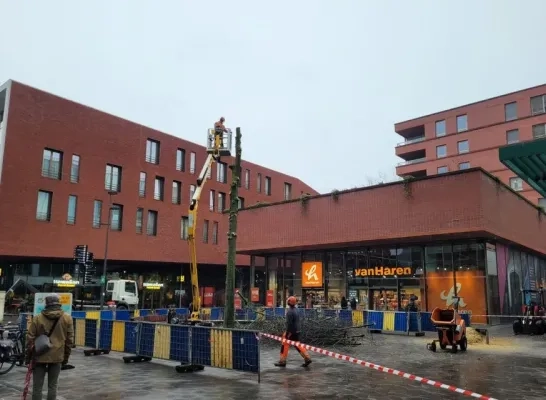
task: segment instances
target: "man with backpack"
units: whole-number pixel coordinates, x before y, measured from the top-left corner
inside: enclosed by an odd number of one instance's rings
[[[58,295],[53,294],[45,297],[45,307],[42,312],[34,317],[27,333],[27,362],[34,363],[32,400],[42,400],[42,391],[46,375],[48,379],[48,389],[47,400],[55,400],[57,396],[58,379],[62,366],[67,364],[71,351],[74,338],[74,330],[72,317],[62,311]]]

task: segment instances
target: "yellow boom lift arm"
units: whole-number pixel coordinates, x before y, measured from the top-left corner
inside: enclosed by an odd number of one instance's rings
[[[188,221],[189,219],[188,234],[188,238],[190,261],[190,269],[192,289],[192,303],[190,319],[191,323],[200,321],[200,314],[201,302],[198,279],[198,268],[196,249],[196,238],[197,216],[199,201],[207,179],[213,164],[220,161],[220,156],[231,156],[231,150],[232,134],[230,130],[227,132],[217,132],[213,129],[209,129],[207,136],[207,158],[198,177],[196,188],[190,203]]]

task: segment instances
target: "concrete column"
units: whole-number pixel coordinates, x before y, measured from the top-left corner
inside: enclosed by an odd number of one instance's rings
[[[254,287],[255,285],[255,256],[250,256],[250,288]]]
[[[266,260],[267,274],[267,278],[268,282],[267,289],[273,291],[273,300],[274,306],[276,306],[277,300],[277,269],[278,271],[277,258],[275,257],[267,257]]]

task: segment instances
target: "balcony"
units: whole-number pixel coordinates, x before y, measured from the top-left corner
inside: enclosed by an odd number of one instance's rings
[[[405,146],[411,144],[422,142],[426,139],[424,135],[422,136],[420,136],[411,138],[407,138],[404,142],[398,143],[396,147],[400,147]]]
[[[421,157],[423,158],[419,158],[410,160],[406,160],[401,162],[396,165],[398,166],[403,166],[416,164],[421,163],[426,161],[426,157]]]

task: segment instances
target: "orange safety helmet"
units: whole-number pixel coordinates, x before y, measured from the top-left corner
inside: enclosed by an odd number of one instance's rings
[[[289,296],[287,300],[287,304],[290,306],[296,306],[297,302],[297,300],[295,296]]]

